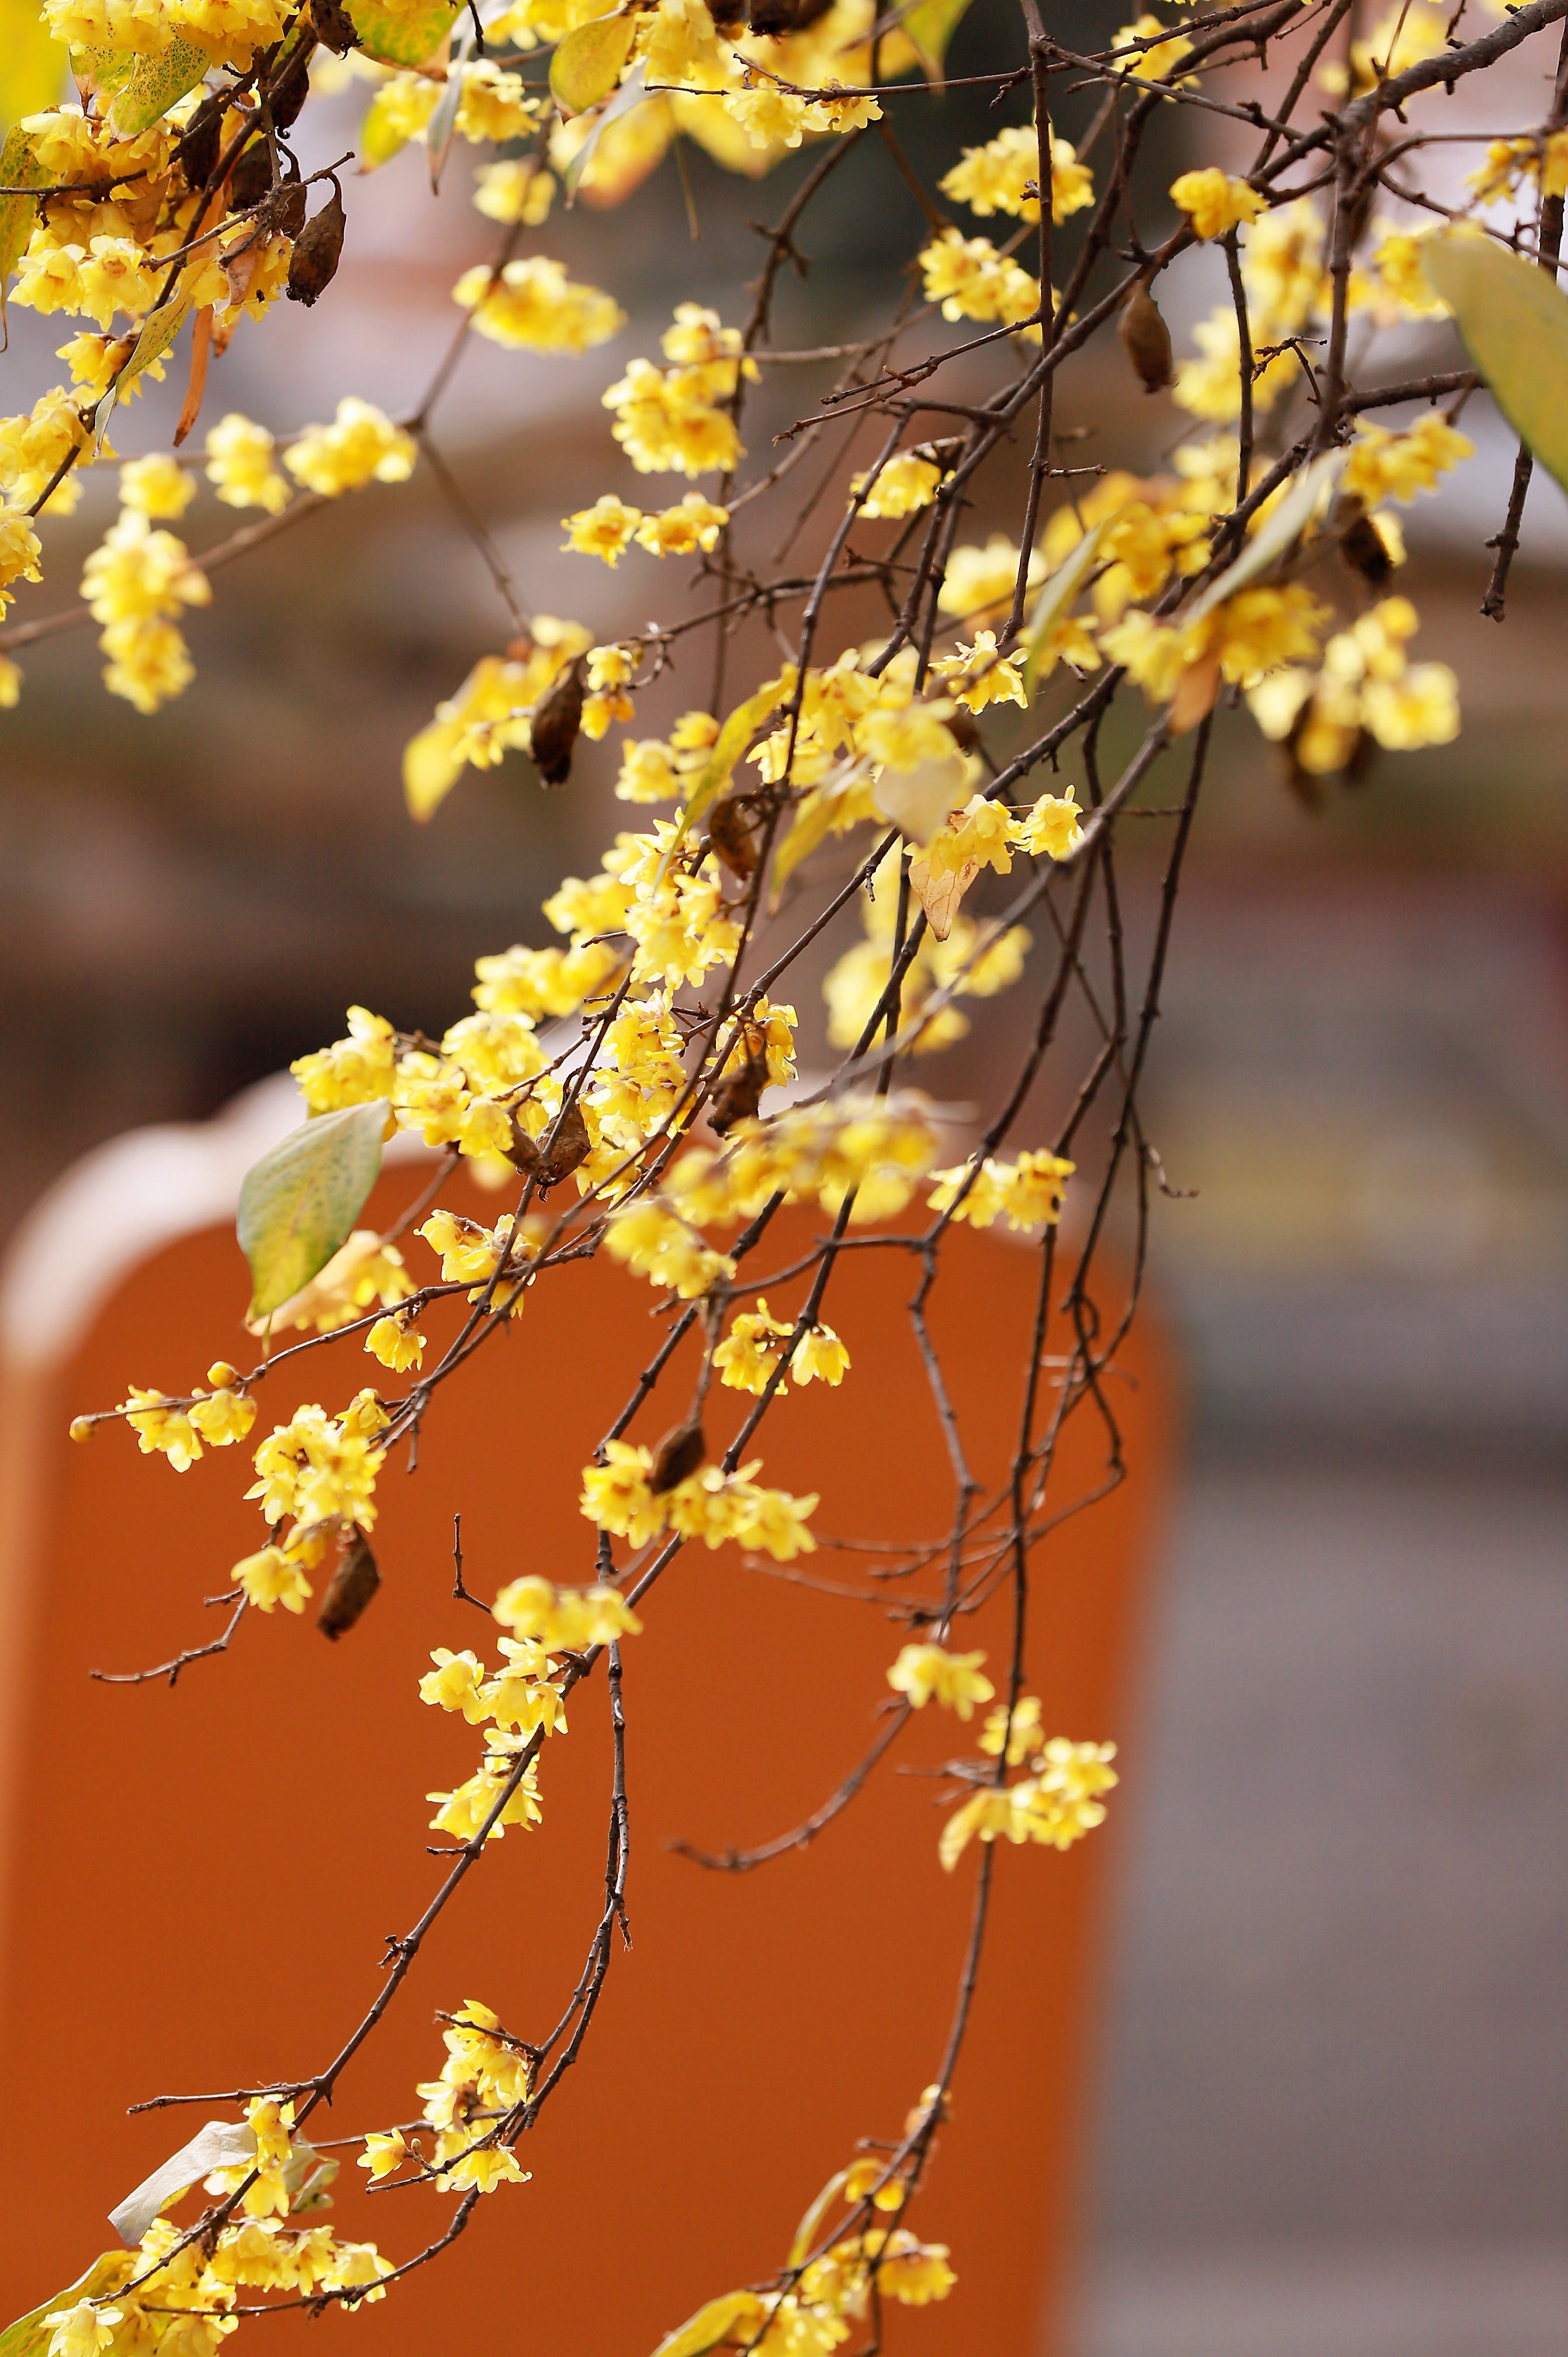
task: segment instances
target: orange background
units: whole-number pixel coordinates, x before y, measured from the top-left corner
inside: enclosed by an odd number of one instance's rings
[[[337,1646],[295,1618],[248,1614],[233,1650],[166,1684],[110,1688],[86,1673],[143,1666],[217,1633],[229,1564],[261,1542],[244,1448],[212,1452],[181,1478],[109,1426],[85,1449],[66,1441],[69,1414],[123,1397],[129,1380],[183,1393],[217,1354],[242,1360],[243,1267],[228,1231],[191,1236],[131,1275],[59,1374],[13,1379],[1,1427],[8,1451],[4,1809],[2,2046],[11,2127],[0,2158],[0,2305],[13,2316],[72,2280],[111,2240],[104,2213],[221,2104],[127,2118],[124,2106],[153,2093],[247,2085],[324,2068],[378,1988],[382,1934],[410,1928],[440,1878],[424,1796],[472,1772],[479,1735],[415,1698],[431,1644],[486,1651],[494,1627],[451,1595],[451,1512],[461,1509],[467,1583],[485,1598],[524,1571],[585,1582],[594,1564],[575,1478],[661,1334],[652,1288],[599,1260],[564,1270],[433,1405],[411,1480],[401,1448],[380,1477],[381,1592]],[[801,2211],[864,2134],[891,2138],[940,2061],[970,1915],[973,1857],[949,1878],[937,1866],[938,1783],[894,1772],[971,1747],[950,1717],[929,1709],[816,1846],[744,1877],[706,1873],[664,1846],[678,1835],[713,1849],[769,1839],[816,1808],[871,1742],[903,1630],[880,1604],[854,1604],[746,1567],[736,1550],[683,1550],[645,1602],[645,1633],[625,1645],[632,1952],[617,1954],[583,2053],[519,2152],[533,2180],[483,2201],[463,2242],[377,2307],[309,2326],[379,2357],[463,2343],[640,2356],[701,2302],[779,2266]],[[1056,2307],[1069,2248],[1108,1835],[1068,1854],[1005,1849],[957,2102],[911,2222],[951,2249],[960,2284],[944,2307],[897,2319],[895,2344],[930,2357],[1026,2357]],[[411,2117],[444,2055],[433,2012],[478,1996],[525,2038],[553,2025],[582,1967],[602,1899],[611,1758],[602,1674],[580,1690],[542,1766],[544,1824],[492,1845],[428,1940],[390,2014],[311,2126],[321,2139]],[[950,1465],[903,1308],[918,1268],[902,1251],[845,1253],[824,1306],[854,1361],[840,1393],[814,1386],[775,1407],[757,1437],[768,1482],[820,1492],[819,1534],[937,1538],[951,1512]],[[1028,1670],[1051,1729],[1098,1739],[1121,1730],[1140,1577],[1169,1453],[1167,1382],[1145,1319],[1113,1386],[1133,1471],[1124,1488],[1050,1539],[1035,1556]],[[931,1315],[977,1472],[993,1481],[1010,1455],[1037,1262],[1020,1250],[956,1230]],[[435,2236],[451,2205],[428,2189],[366,2196],[348,2147],[334,2222],[402,2259]],[[349,1341],[266,1382],[258,1431],[314,1398],[333,1411],[381,1371]],[[1100,1435],[1086,1414],[1069,1423],[1051,1499],[1063,1505],[1100,1478]],[[651,1439],[678,1416],[696,1363],[693,1336],[638,1426]],[[820,1224],[800,1213],[778,1220],[754,1262],[758,1276],[796,1258]],[[862,1588],[874,1556],[823,1549],[797,1568]],[[1006,1658],[1005,1596],[961,1638]],[[407,1174],[383,1183],[366,1217],[388,1221],[412,1189]],[[707,1418],[713,1455],[744,1404],[723,1393]],[[305,2319],[246,2327],[291,2346]],[[799,1279],[772,1288],[775,1311],[799,1301]]]

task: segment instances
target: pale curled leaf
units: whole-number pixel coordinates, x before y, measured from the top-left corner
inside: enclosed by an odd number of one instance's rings
[[[1568,490],[1568,302],[1552,273],[1484,238],[1449,233],[1423,242],[1422,262],[1429,285],[1455,318],[1474,361],[1511,427],[1563,489]]]
[[[567,114],[582,113],[604,100],[615,87],[632,48],[636,26],[632,16],[618,12],[594,19],[568,33],[558,45],[550,62],[550,89],[559,106]]]
[[[448,68],[447,80],[426,129],[427,157],[432,190],[438,193],[441,177],[452,142],[464,91],[464,70],[472,55],[477,37],[471,26],[466,28],[456,44]]]
[[[645,96],[646,62],[640,59],[597,117],[585,140],[567,164],[564,177],[568,204],[574,202],[583,178],[607,129],[641,102]]]
[[[947,48],[970,4],[970,0],[917,0],[902,17],[902,29],[915,51],[928,81],[933,84],[940,83]]]
[[[1242,553],[1179,617],[1181,627],[1189,629],[1267,571],[1296,544],[1343,466],[1346,453],[1333,450],[1309,463],[1250,540]]]
[[[119,2290],[134,2270],[134,2264],[124,2250],[102,2254],[75,2283],[46,2298],[33,2310],[15,2320],[0,2333],[0,2357],[45,2357],[56,2328],[45,2320],[51,2313],[72,2307],[84,2299],[100,2299]]]
[[[962,898],[980,872],[980,861],[969,856],[956,868],[934,874],[925,859],[913,860],[909,871],[910,888],[925,912],[931,931],[939,941],[947,941]]]
[[[307,1285],[346,1241],[379,1173],[387,1106],[383,1099],[317,1116],[288,1135],[248,1171],[241,1189],[237,1230],[253,1276],[251,1318],[264,1318]]]
[[[1028,628],[1024,676],[1026,694],[1033,699],[1038,670],[1053,629],[1066,616],[1092,569],[1105,525],[1114,518],[1107,516],[1080,539],[1043,587]]]
[[[884,768],[873,784],[872,796],[878,812],[898,828],[908,843],[924,846],[946,822],[950,812],[962,801],[966,772],[963,757],[958,751],[922,762],[907,771]]]
[[[757,2338],[768,2312],[765,2301],[754,2292],[741,2291],[707,2301],[684,2325],[667,2336],[658,2346],[653,2357],[703,2357],[703,2353],[727,2343],[741,2347]]]
[[[255,2158],[255,2133],[247,2124],[212,2120],[138,2185],[110,2214],[109,2222],[128,2249],[135,2247],[166,2204],[216,2169],[243,2165]]]

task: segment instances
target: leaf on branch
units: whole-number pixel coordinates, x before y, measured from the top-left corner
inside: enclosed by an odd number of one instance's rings
[[[432,192],[439,192],[440,180],[455,134],[456,124],[464,91],[464,70],[472,56],[477,37],[471,25],[460,37],[449,63],[447,79],[435,109],[426,127],[426,146]]]
[[[109,420],[116,403],[134,380],[171,348],[191,309],[196,284],[205,265],[199,255],[188,264],[167,301],[146,316],[127,357],[97,407],[94,421],[95,443],[101,451]]]
[[[980,872],[980,861],[972,857],[964,860],[959,868],[934,875],[925,859],[912,860],[909,870],[910,888],[924,910],[933,934],[940,941],[946,941],[964,894]]]
[[[1080,539],[1044,586],[1028,629],[1024,675],[1026,692],[1032,701],[1038,673],[1053,629],[1065,618],[1093,567],[1102,533],[1113,517],[1105,517]]]
[[[950,813],[962,802],[966,770],[963,756],[955,752],[903,770],[884,768],[872,786],[872,797],[879,813],[897,827],[909,843],[924,846],[946,823]]]
[[[398,5],[396,0],[346,0],[347,11],[359,35],[359,47],[374,60],[420,70],[444,64],[447,39],[456,10],[456,0],[423,0],[423,4]]]
[[[770,716],[796,683],[792,664],[778,677],[764,683],[754,694],[729,715],[720,730],[708,760],[698,776],[688,801],[677,818],[675,831],[665,854],[665,870],[681,841],[719,795],[762,722]]]
[[[59,101],[64,78],[64,59],[34,0],[0,0],[0,130],[16,124],[19,119],[55,105]],[[8,175],[4,185],[17,185]]]
[[[1550,272],[1486,239],[1453,233],[1424,242],[1422,263],[1431,287],[1455,317],[1471,356],[1509,425],[1562,486],[1568,490],[1568,302]]]
[[[1178,619],[1183,629],[1197,623],[1281,560],[1301,536],[1343,466],[1346,453],[1331,450],[1309,463],[1251,538],[1241,554]]]
[[[29,241],[37,210],[35,201],[25,194],[0,200],[0,294]],[[16,188],[46,185],[50,178],[38,160],[20,127],[12,127],[0,148],[0,185]]]
[[[585,140],[568,163],[563,177],[569,206],[575,199],[583,178],[607,129],[641,102],[645,96],[646,61],[640,59],[596,121]]]
[[[134,136],[149,128],[201,81],[212,65],[209,54],[181,36],[176,38],[168,48],[156,57],[106,47],[73,49],[70,56],[71,71],[83,99],[95,95],[113,134],[122,139]]]
[[[697,2357],[725,2343],[744,2347],[757,2339],[768,2312],[766,2302],[754,2292],[741,2291],[708,2301],[685,2324],[661,2341],[653,2357]]]
[[[968,8],[971,0],[917,0],[917,4],[903,16],[901,28],[914,49],[929,82],[936,86],[941,82],[946,52],[952,37]]]
[[[313,1118],[284,1138],[247,1172],[240,1192],[237,1233],[252,1271],[253,1286],[250,1318],[264,1318],[307,1285],[346,1241],[379,1173],[388,1104],[381,1098]]]
[[[109,2222],[128,2249],[134,2249],[164,2206],[218,2169],[241,2166],[253,2159],[257,2149],[255,2133],[247,2124],[212,2120],[145,2179],[111,2212]]]
[[[48,2315],[87,2299],[97,2299],[114,2293],[128,2278],[134,2265],[124,2251],[113,2251],[102,2255],[74,2284],[45,2299],[37,2309],[12,2322],[0,2335],[0,2357],[45,2357],[57,2327],[45,2321]]]
[[[632,48],[636,27],[632,16],[617,12],[593,20],[568,33],[556,47],[550,67],[550,88],[559,106],[567,114],[582,113],[603,101],[615,87]]]

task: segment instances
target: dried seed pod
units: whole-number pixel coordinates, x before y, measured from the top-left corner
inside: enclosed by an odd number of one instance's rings
[[[826,14],[832,0],[748,0],[747,16],[752,34],[780,38],[802,31]]]
[[[655,1495],[665,1494],[699,1469],[706,1456],[705,1439],[700,1420],[693,1417],[668,1431],[658,1444],[648,1480],[649,1488]]]
[[[533,1176],[539,1171],[541,1161],[538,1141],[523,1126],[519,1114],[514,1110],[511,1118],[511,1142],[505,1149],[507,1157],[523,1176]]]
[[[564,784],[570,774],[574,749],[580,729],[584,700],[584,678],[580,663],[573,662],[562,674],[535,708],[531,725],[532,752],[542,786],[553,788]]]
[[[268,96],[268,112],[274,131],[281,132],[289,128],[300,113],[309,91],[309,67],[314,40],[307,36],[295,48]]]
[[[359,38],[358,29],[352,18],[338,0],[310,0],[310,19],[319,41],[337,55],[346,55],[356,44]]]
[[[1118,336],[1146,394],[1166,389],[1173,382],[1171,337],[1144,278],[1138,280],[1123,307],[1118,323]]]
[[[362,1533],[355,1530],[346,1537],[322,1599],[317,1625],[333,1641],[353,1626],[361,1616],[380,1585],[380,1576],[373,1554]]]
[[[263,224],[269,233],[274,231],[296,240],[306,224],[307,199],[306,188],[302,182],[296,180],[282,184],[275,188],[262,218]]]
[[[226,93],[215,93],[198,107],[180,141],[177,152],[179,165],[189,190],[202,190],[210,179],[220,156],[222,118],[226,102]]]
[[[540,1192],[545,1192],[576,1169],[591,1151],[591,1139],[579,1102],[575,1097],[560,1113],[540,1144]]]
[[[752,1055],[721,1080],[714,1093],[709,1109],[709,1125],[717,1135],[724,1135],[741,1120],[756,1116],[767,1082],[766,1055]]]
[[[757,846],[753,829],[740,797],[730,797],[717,803],[708,815],[708,840],[731,873],[742,883],[749,879],[756,868]]]
[[[1347,523],[1344,514],[1331,517],[1330,527],[1340,529],[1339,548],[1340,557],[1348,569],[1378,589],[1385,586],[1393,572],[1393,564],[1388,549],[1370,517],[1359,509],[1359,502],[1349,500],[1340,503],[1350,518]]]
[[[287,297],[312,307],[334,276],[341,255],[346,222],[340,190],[334,180],[330,199],[306,225],[293,244],[286,286]]]
[[[265,138],[254,141],[245,148],[231,171],[229,183],[229,207],[232,212],[247,211],[263,200],[273,185],[271,155]]]

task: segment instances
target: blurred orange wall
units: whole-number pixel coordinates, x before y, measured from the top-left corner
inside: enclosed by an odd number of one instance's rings
[[[185,1392],[215,1355],[241,1357],[244,1273],[231,1232],[206,1231],[166,1249],[124,1281],[65,1367],[12,1377],[1,1422],[10,1543],[4,1567],[2,2046],[11,2128],[0,2158],[0,2308],[13,2316],[70,2282],[111,2239],[104,2213],[221,2104],[127,2118],[125,2105],[159,2091],[225,2090],[321,2069],[377,1990],[383,1934],[410,1928],[439,1878],[424,1797],[471,1772],[478,1733],[417,1702],[431,1645],[485,1649],[493,1625],[451,1595],[451,1513],[461,1509],[467,1582],[484,1596],[524,1571],[586,1581],[594,1565],[575,1479],[662,1331],[651,1289],[600,1259],[567,1270],[435,1401],[410,1480],[401,1449],[380,1480],[382,1588],[361,1624],[333,1646],[306,1620],[249,1614],[232,1651],[166,1685],[106,1686],[87,1673],[146,1665],[217,1632],[230,1563],[260,1543],[244,1450],[212,1452],[181,1478],[111,1426],[82,1449],[65,1438],[70,1414],[124,1397],[128,1380]],[[865,2135],[891,2137],[940,2061],[969,1921],[973,1857],[949,1878],[937,1866],[938,1784],[883,1769],[815,1846],[743,1877],[706,1873],[665,1846],[676,1835],[714,1849],[773,1837],[818,1806],[871,1741],[903,1629],[886,1611],[746,1567],[734,1549],[682,1552],[646,1601],[645,1633],[625,1646],[633,1949],[617,1954],[584,2053],[521,2151],[533,2180],[483,2201],[464,2242],[373,2309],[244,2327],[284,2352],[306,2330],[376,2357],[467,2345],[640,2357],[704,2298],[773,2271],[809,2199]],[[1047,2335],[1069,2259],[1112,1828],[1067,1855],[1005,1849],[957,2103],[912,2222],[950,2248],[961,2282],[944,2308],[895,2316],[892,2346],[923,2357],[1029,2357]],[[602,1899],[611,1761],[603,1676],[581,1689],[542,1762],[543,1826],[493,1845],[429,1939],[391,2013],[311,2126],[322,2139],[413,2116],[443,2054],[434,2010],[481,1996],[521,2036],[542,2036],[578,1978]],[[826,1305],[854,1361],[838,1394],[814,1386],[775,1408],[758,1437],[770,1483],[821,1491],[820,1534],[938,1538],[951,1511],[950,1466],[904,1312],[918,1266],[905,1252],[846,1252]],[[1096,1738],[1122,1733],[1141,1575],[1169,1465],[1169,1383],[1146,1317],[1113,1383],[1132,1478],[1037,1553],[1028,1665],[1052,1729]],[[1010,1453],[1037,1263],[1020,1250],[955,1230],[931,1316],[977,1471],[995,1480]],[[451,2202],[426,2189],[367,2197],[347,2147],[336,2222],[403,2258],[439,2233]],[[260,1428],[311,1398],[334,1410],[380,1371],[349,1341],[268,1380]],[[1100,1478],[1099,1434],[1087,1414],[1069,1423],[1051,1499],[1063,1505]],[[931,1765],[965,1745],[953,1720],[928,1710],[895,1758]],[[823,1549],[796,1568],[862,1589],[876,1556]],[[793,1214],[770,1232],[757,1275],[798,1258],[816,1223]],[[962,1638],[1006,1657],[1005,1595]],[[407,1173],[384,1181],[367,1216],[387,1222],[413,1189]],[[708,1417],[714,1454],[738,1406],[725,1392]]]

